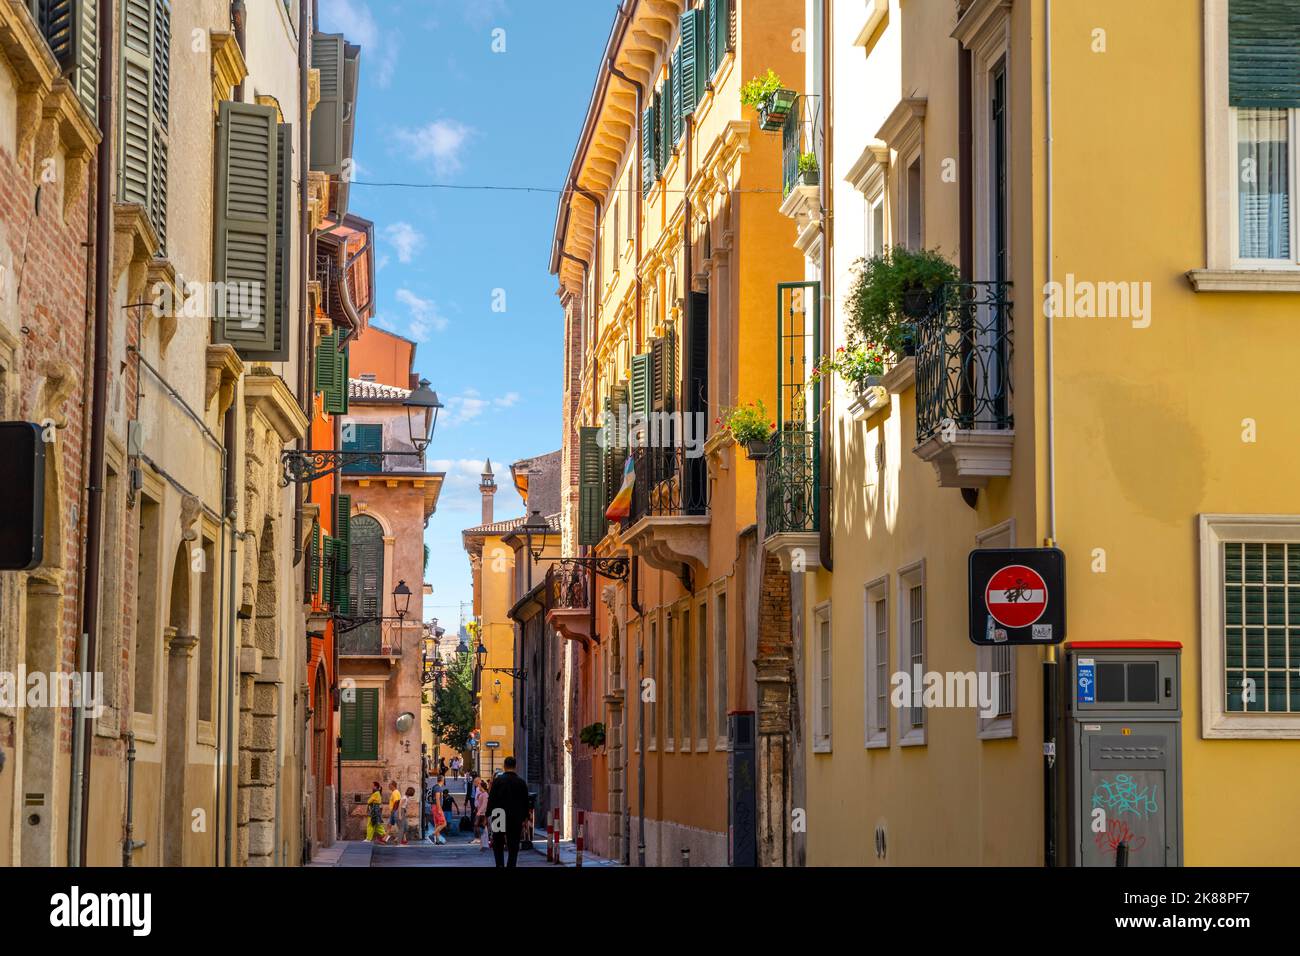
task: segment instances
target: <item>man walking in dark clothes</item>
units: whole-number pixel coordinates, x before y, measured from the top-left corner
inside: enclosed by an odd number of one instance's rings
[[[516,761],[513,756],[507,756],[504,762],[504,772],[493,781],[490,789],[487,807],[487,823],[491,836],[491,841],[497,867],[516,867],[523,826],[529,810],[529,794],[527,784],[515,771]]]

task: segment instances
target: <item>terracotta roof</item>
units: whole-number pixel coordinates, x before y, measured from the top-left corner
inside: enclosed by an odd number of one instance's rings
[[[483,536],[499,536],[522,530],[527,518],[522,516],[517,518],[467,529],[462,532],[464,537]],[[561,514],[557,513],[546,517],[551,530],[557,532],[561,531],[560,522]]]
[[[349,398],[361,400],[368,399],[403,400],[410,396],[411,390],[385,384],[350,378],[348,384]]]

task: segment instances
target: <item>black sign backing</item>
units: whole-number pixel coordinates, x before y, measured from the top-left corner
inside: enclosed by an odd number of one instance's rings
[[[976,549],[969,554],[969,639],[977,646],[1061,644],[1066,635],[1065,557],[1061,550],[1053,548],[1030,549]]]

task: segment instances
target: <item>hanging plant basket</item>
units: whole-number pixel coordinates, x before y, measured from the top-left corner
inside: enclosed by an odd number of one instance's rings
[[[770,441],[767,439],[754,439],[745,442],[746,453],[748,460],[758,460],[770,457]]]
[[[760,105],[758,109],[761,128],[765,131],[771,132],[782,131],[790,112],[794,107],[798,95],[793,90],[782,88],[774,91]]]
[[[909,319],[918,320],[926,317],[935,311],[942,298],[942,291],[938,289],[932,289],[917,285],[903,290],[901,297],[902,310]]]

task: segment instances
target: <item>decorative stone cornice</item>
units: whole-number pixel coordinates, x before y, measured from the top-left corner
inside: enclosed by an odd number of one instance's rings
[[[849,170],[844,179],[861,192],[866,192],[874,171],[879,168],[887,171],[890,164],[890,151],[888,145],[878,140],[873,140],[868,142],[859,158]]]
[[[231,98],[233,89],[246,79],[249,71],[241,50],[233,32],[227,31],[209,31],[209,38],[212,54],[213,112],[218,112],[220,103]]]
[[[121,281],[122,276],[130,270],[128,286],[128,303],[136,303],[142,294],[148,275],[148,268],[160,247],[160,240],[143,207],[137,204],[115,203],[113,209],[114,238],[112,268],[113,281],[115,285]]]
[[[309,116],[320,102],[321,88],[320,69],[313,68],[308,71],[308,92],[307,111]]]
[[[175,333],[178,321],[177,312],[186,298],[174,265],[167,258],[155,257],[149,261],[147,271],[147,282],[150,293],[161,284],[170,296],[173,307],[159,315],[159,326],[158,330],[161,352],[165,355],[167,347]]]
[[[309,175],[308,196],[308,213],[310,230],[314,232],[320,229],[329,206],[329,196],[330,186],[328,174],[318,171],[311,171]]]
[[[903,152],[920,136],[927,107],[927,99],[923,97],[909,97],[901,100],[876,133],[876,138],[896,151]]]
[[[244,377],[244,403],[249,412],[260,415],[275,431],[283,443],[287,443],[305,436],[309,423],[292,392],[282,379],[268,369],[257,368]]]
[[[950,36],[967,48],[975,45],[982,33],[1001,28],[1005,30],[1005,21],[1009,17],[1013,0],[973,0],[960,19]]]
[[[43,104],[41,128],[37,138],[36,167],[35,174],[38,181],[41,176],[40,161],[51,158],[60,146],[64,154],[64,173],[62,214],[65,221],[86,194],[89,168],[95,149],[102,136],[67,81],[59,78],[55,81]]]
[[[258,94],[255,99],[257,104],[266,107],[274,109],[276,113],[278,123],[284,123],[284,117],[279,100],[274,96],[266,94]]]
[[[220,392],[221,400],[218,406],[218,417],[224,415],[233,399],[236,385],[244,370],[243,363],[234,347],[228,344],[212,344],[207,347],[205,405],[210,407],[215,396]]]

